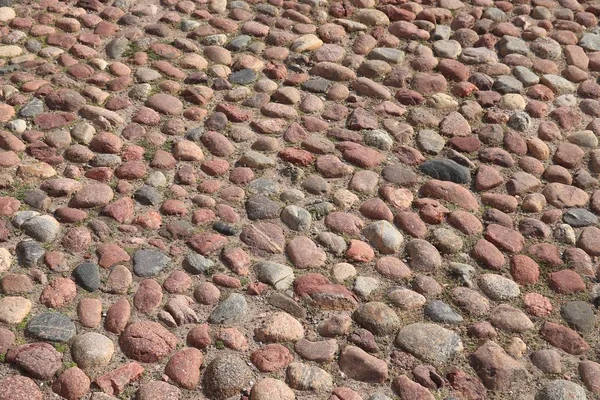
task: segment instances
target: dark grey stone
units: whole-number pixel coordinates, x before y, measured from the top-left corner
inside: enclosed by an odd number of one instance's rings
[[[582,301],[569,301],[561,307],[561,317],[567,322],[570,327],[583,333],[589,333],[594,329],[595,321],[595,315],[593,310],[589,303]]]
[[[25,331],[28,336],[31,336],[41,340],[46,340],[56,342],[68,342],[76,333],[76,327],[69,317],[63,314],[56,312],[45,312],[34,317],[27,323]]]
[[[435,300],[430,302],[425,306],[424,311],[425,316],[436,322],[446,323],[453,324],[460,324],[463,320],[462,316],[456,312],[446,303],[440,300]]]
[[[579,208],[575,208],[567,211],[563,214],[563,221],[569,225],[573,227],[584,227],[597,224],[598,220],[597,216],[585,209]]]
[[[502,75],[497,78],[493,85],[494,89],[501,94],[514,93],[520,93],[523,88],[523,84],[519,80],[512,76],[508,75]]]
[[[19,265],[26,267],[32,267],[36,266],[45,253],[44,249],[38,242],[29,240],[27,241],[23,241],[18,243],[16,247],[16,253]]]
[[[224,235],[228,236],[232,236],[236,235],[237,231],[234,227],[225,223],[221,221],[218,221],[213,225],[213,229],[218,232]]]
[[[33,117],[44,112],[44,103],[40,100],[34,97],[31,101],[24,105],[22,109],[19,111],[19,115],[24,118]]]
[[[129,40],[124,37],[117,37],[109,42],[106,46],[105,50],[108,57],[115,59],[120,58],[123,54],[129,47]]]
[[[202,255],[195,253],[191,253],[186,256],[183,262],[183,266],[186,271],[192,274],[207,274],[214,265],[213,261],[202,256]]]
[[[471,180],[470,170],[452,160],[446,159],[441,159],[439,160],[432,160],[424,162],[419,168],[421,172],[435,179],[438,179],[444,181],[449,181],[460,184],[469,183]]]
[[[321,220],[336,209],[335,205],[329,202],[318,201],[314,203],[307,206],[306,208],[310,213],[313,219],[317,220]]]
[[[135,192],[134,196],[135,200],[144,205],[151,205],[158,206],[162,201],[162,195],[158,191],[158,190],[150,186],[144,185],[139,189]]]
[[[258,77],[255,71],[249,68],[248,68],[232,73],[229,77],[229,82],[235,84],[243,85],[247,85],[252,83],[256,81]]]
[[[308,80],[302,84],[302,89],[315,93],[327,93],[332,83],[328,80],[321,78],[317,78]]]
[[[144,277],[154,276],[166,267],[170,260],[170,258],[160,252],[152,250],[137,250],[133,256],[134,272],[137,276]]]
[[[251,37],[247,35],[240,35],[231,40],[231,42],[226,46],[229,50],[236,51],[241,51],[245,50],[251,41]]]
[[[525,112],[517,112],[512,114],[509,119],[507,123],[508,126],[518,131],[524,132],[530,127],[531,123],[531,117]]]
[[[116,22],[120,25],[131,26],[136,26],[141,25],[143,24],[141,18],[137,16],[130,14],[125,14]]]
[[[13,72],[20,69],[21,68],[19,64],[12,64],[10,65],[1,66],[0,69],[0,75],[1,75]]]
[[[200,127],[196,127],[196,128],[189,129],[185,134],[185,138],[191,141],[196,142],[200,141],[200,139],[204,133],[204,128]]]
[[[264,196],[268,196],[278,194],[281,190],[280,185],[276,182],[270,179],[266,178],[259,178],[250,182],[247,187],[247,192],[254,194],[261,194]]]
[[[23,202],[28,205],[34,208],[39,210],[43,210],[47,209],[51,202],[51,200],[47,194],[41,190],[37,189],[29,190],[24,193]]]
[[[246,314],[247,308],[247,303],[244,296],[238,293],[232,293],[229,297],[220,303],[212,312],[208,320],[209,323],[220,324],[224,324],[226,325],[239,322],[243,319]]]
[[[99,271],[99,267],[95,263],[89,262],[84,262],[78,266],[74,269],[73,274],[77,283],[82,287],[88,291],[91,292],[98,290],[101,284]]]
[[[281,205],[271,200],[267,197],[262,195],[253,195],[246,201],[245,206],[247,215],[249,219],[254,220],[259,220],[279,218],[279,216],[281,209]]]

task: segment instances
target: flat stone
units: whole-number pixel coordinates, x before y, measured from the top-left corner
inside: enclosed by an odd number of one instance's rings
[[[460,324],[463,320],[462,316],[453,310],[449,305],[444,302],[440,300],[435,300],[430,302],[425,306],[424,311],[425,316],[432,320],[432,321],[450,324]]]
[[[257,278],[260,281],[271,285],[278,290],[285,290],[292,286],[294,279],[294,272],[289,266],[267,261],[260,261],[253,267]]]
[[[439,160],[435,160],[427,161],[419,166],[419,170],[430,177],[443,181],[449,181],[460,184],[469,183],[471,179],[471,177],[469,169],[459,164],[452,160],[446,159]]]
[[[585,209],[579,208],[568,209],[562,216],[564,222],[569,225],[576,228],[584,227],[592,225],[596,225],[598,222],[598,217],[589,211]]]
[[[114,194],[110,186],[100,183],[83,186],[74,196],[69,203],[70,206],[76,208],[93,208],[103,206],[105,206],[113,200]]]
[[[467,210],[474,211],[479,209],[478,202],[470,191],[456,183],[437,180],[430,180],[421,187],[419,191],[420,194],[426,197],[430,197],[447,201],[455,204]]]
[[[569,301],[562,306],[560,310],[560,314],[570,327],[585,334],[590,332],[594,329],[595,321],[595,317],[594,312],[589,303],[582,301]]]
[[[136,394],[137,398],[140,400],[157,400],[161,399],[168,400],[179,400],[182,394],[181,390],[175,386],[163,381],[151,381],[142,384]]]
[[[95,379],[94,382],[101,390],[110,395],[116,395],[122,392],[128,384],[138,379],[144,371],[144,369],[138,362],[129,362]]]
[[[242,321],[245,318],[248,306],[244,296],[238,293],[232,293],[229,297],[222,301],[212,312],[209,317],[208,322],[215,324],[224,324],[226,325]]]
[[[591,51],[600,51],[600,35],[593,33],[584,33],[580,39],[578,45],[580,46],[586,50]]]
[[[367,329],[376,335],[385,336],[395,333],[400,327],[401,323],[400,319],[394,310],[383,303],[379,302],[370,302],[359,306],[353,315],[353,318],[358,324]]]
[[[13,375],[0,380],[0,386],[4,389],[5,393],[10,394],[10,398],[4,394],[2,394],[3,400],[42,400],[43,396],[34,380],[27,377],[17,375]]]
[[[195,275],[202,274],[208,274],[214,266],[214,262],[211,260],[199,254],[195,253],[190,253],[185,257],[183,264],[184,269],[188,272]]]
[[[166,267],[170,261],[170,258],[160,252],[152,250],[138,250],[133,255],[133,268],[136,275],[143,277],[147,277],[156,275]]]
[[[76,329],[75,325],[70,318],[63,314],[56,312],[45,312],[37,315],[28,321],[25,329],[27,334],[41,340],[45,340],[55,342],[68,342],[76,333]]]
[[[580,355],[585,353],[591,348],[582,337],[575,331],[565,326],[550,322],[545,322],[540,331],[540,336],[552,345],[572,355]]]
[[[145,104],[149,107],[163,114],[170,115],[176,115],[180,114],[183,110],[183,105],[181,101],[177,98],[173,96],[163,93],[157,93],[152,96],[147,100]]]
[[[404,60],[406,54],[402,51],[397,49],[386,47],[378,47],[371,50],[367,56],[369,59],[385,61],[386,62],[395,64],[400,63]]]
[[[228,79],[231,83],[242,85],[248,85],[256,81],[258,77],[256,73],[253,69],[247,68],[235,72],[230,75]]]
[[[267,302],[271,305],[275,307],[279,308],[296,318],[302,319],[306,318],[307,313],[305,308],[296,302],[293,298],[286,295],[282,293],[276,292],[271,295],[267,298]]]
[[[444,328],[436,324],[426,323],[415,323],[406,326],[400,330],[395,340],[395,344],[399,347],[426,362],[441,366],[452,360],[459,353],[463,351],[463,345],[459,336],[454,332]]]
[[[333,387],[333,381],[331,375],[324,370],[315,366],[312,366],[296,362],[289,365],[286,371],[286,380],[290,387],[294,389],[304,391],[325,392],[329,393]]]

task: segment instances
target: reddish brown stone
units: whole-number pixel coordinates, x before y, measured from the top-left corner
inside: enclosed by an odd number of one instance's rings
[[[267,345],[253,352],[251,358],[252,363],[262,372],[272,372],[280,370],[284,368],[293,361],[293,357],[289,350],[286,347],[279,344],[267,344]]]
[[[539,267],[537,263],[532,259],[525,255],[515,255],[511,260],[510,264],[511,266],[510,272],[512,277],[514,281],[521,285],[527,285],[534,284],[538,281],[540,274]]]
[[[94,382],[103,392],[109,395],[117,395],[124,391],[126,386],[140,377],[144,371],[144,369],[138,362],[130,362],[95,379]]]
[[[551,322],[545,322],[540,331],[541,337],[552,345],[572,355],[580,355],[585,353],[591,348],[578,333],[571,329],[565,326]]]
[[[563,294],[570,294],[578,292],[585,291],[586,287],[585,283],[579,275],[575,271],[569,270],[563,270],[551,273],[548,278],[549,282],[548,283],[551,289],[558,293]]]

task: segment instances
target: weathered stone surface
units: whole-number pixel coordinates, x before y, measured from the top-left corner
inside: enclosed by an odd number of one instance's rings
[[[346,374],[349,378],[363,382],[376,383],[382,383],[388,378],[388,367],[386,362],[366,353],[365,351],[357,347],[352,346],[348,346],[341,351],[339,362],[340,370]]]
[[[128,357],[143,362],[155,362],[167,356],[175,347],[178,341],[175,336],[159,324],[155,322],[137,322],[128,326],[120,336],[119,343],[122,350]]]
[[[247,385],[252,377],[252,371],[241,358],[235,355],[222,355],[217,357],[207,365],[206,369],[203,374],[203,378],[202,382],[204,391],[211,399],[219,400],[223,400],[238,394],[241,389]]]
[[[517,361],[512,358],[497,344],[490,340],[481,346],[471,355],[470,360],[471,365],[487,388],[493,390],[507,390],[513,385],[517,385],[527,379],[529,375],[525,367]]]
[[[29,320],[26,327],[26,331],[28,334],[41,340],[46,340],[56,342],[68,342],[76,333],[76,329],[75,325],[70,318],[63,314],[54,312],[51,313],[47,312],[38,315]]]
[[[92,370],[104,367],[111,361],[114,351],[114,343],[107,337],[98,333],[92,332],[87,332],[75,338],[72,344],[71,351],[73,359],[79,367],[85,370]]]
[[[443,365],[451,360],[459,353],[463,350],[463,345],[459,336],[455,333],[436,324],[424,323],[416,323],[403,327],[396,337],[395,344],[401,348],[426,362],[436,365]]]
[[[457,205],[467,210],[474,211],[479,208],[477,201],[473,195],[465,188],[455,183],[436,180],[431,180],[421,187],[420,192],[423,196],[444,200]]]
[[[469,169],[452,160],[446,159],[442,159],[440,160],[433,160],[425,162],[419,166],[420,171],[433,178],[443,181],[448,181],[460,184],[470,183],[471,177]]]
[[[333,386],[332,376],[321,368],[300,363],[291,363],[286,370],[286,380],[291,388],[302,391],[329,392]]]
[[[594,0],[470,0],[338,0],[324,1],[128,0],[0,1],[0,326],[0,353],[28,349],[29,356],[1,371],[0,400],[51,398],[113,400],[117,397],[142,400],[200,398],[379,400],[537,398],[581,397],[580,382],[588,397],[600,396],[591,348],[597,348],[595,307],[599,305],[600,207],[600,83],[600,5]],[[46,370],[43,361],[60,369],[43,381],[13,378]],[[62,360],[47,357],[51,349],[72,352]],[[211,372],[211,361],[238,354]],[[476,352],[477,373],[464,367]],[[488,339],[500,343],[504,353],[495,347],[485,354]],[[581,357],[580,377],[574,376],[574,358]],[[527,368],[532,376],[524,377],[513,361]],[[391,335],[398,338],[396,349],[389,349]],[[461,342],[471,349],[463,358]],[[187,349],[176,342],[185,336]]]

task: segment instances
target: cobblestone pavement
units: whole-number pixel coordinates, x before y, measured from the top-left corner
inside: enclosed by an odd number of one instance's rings
[[[576,400],[600,398],[599,338],[596,323],[600,292],[597,258],[600,254],[600,147],[600,33],[598,0],[298,0],[0,0],[0,400],[84,399],[417,400]]]

